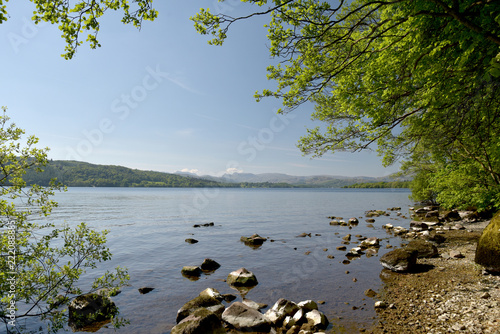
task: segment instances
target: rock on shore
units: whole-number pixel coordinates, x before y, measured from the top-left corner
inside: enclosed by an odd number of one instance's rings
[[[222,303],[223,297],[216,289],[208,288],[179,309],[177,316],[177,325],[172,328],[171,334],[200,334],[211,333],[218,334],[236,331],[241,332],[276,333],[311,333],[325,330],[329,323],[325,315],[319,311],[317,303],[311,300],[307,300],[297,303],[281,298],[264,314],[258,311],[263,305],[252,301],[234,302],[226,308]]]
[[[478,242],[475,257],[475,262],[483,266],[488,270],[494,272],[500,272],[500,212],[495,215],[495,216],[484,230]]]
[[[484,275],[474,261],[476,246],[482,230],[488,222],[482,223],[464,224],[465,229],[444,231],[442,235],[446,242],[438,245],[439,253],[446,255],[453,251],[461,253],[463,258],[454,258],[447,256],[419,259],[420,266],[418,272],[403,275],[385,270],[381,272],[381,278],[385,284],[381,295],[386,308],[376,308],[378,315],[377,323],[371,328],[363,332],[376,334],[389,333],[406,333],[411,327],[411,332],[417,334],[460,333],[487,333],[494,334],[500,332],[500,275]]]

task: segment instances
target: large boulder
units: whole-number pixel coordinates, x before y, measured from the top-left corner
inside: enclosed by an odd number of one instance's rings
[[[412,271],[416,264],[416,260],[419,252],[412,250],[408,251],[404,249],[396,249],[385,254],[380,258],[380,262],[383,267],[395,272],[403,272]]]
[[[200,308],[204,308],[220,317],[223,312],[225,308],[223,304],[217,299],[207,294],[202,294],[189,301],[182,306],[178,311],[176,319],[176,322],[179,323],[185,318],[192,314]]]
[[[270,324],[267,318],[261,313],[255,309],[243,303],[239,302],[235,302],[225,310],[222,315],[222,319],[236,329],[240,331],[251,331],[260,332],[258,331],[267,332],[270,330]]]
[[[419,258],[430,258],[435,257],[438,255],[438,251],[437,247],[433,244],[427,241],[423,240],[414,240],[409,242],[405,248],[406,251],[417,251],[418,255],[416,256]]]
[[[173,334],[204,334],[208,333],[215,334],[222,334],[227,333],[224,327],[221,319],[215,314],[204,308],[199,308],[191,314],[185,318],[179,323],[173,327],[170,333]]]
[[[75,330],[77,330],[94,324],[98,322],[101,322],[112,319],[119,311],[113,301],[107,296],[103,294],[93,293],[85,294],[77,297],[68,305],[69,317],[69,325]]]
[[[478,243],[476,250],[475,258],[475,262],[485,267],[486,270],[494,272],[500,272],[500,211],[493,218],[487,226],[483,231]]]
[[[226,282],[230,285],[237,287],[252,287],[258,284],[258,282],[256,276],[251,272],[244,268],[241,268],[237,270],[230,273],[227,278]]]

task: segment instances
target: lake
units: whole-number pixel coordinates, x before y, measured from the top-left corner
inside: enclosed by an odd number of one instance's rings
[[[259,284],[247,294],[247,298],[271,306],[281,297],[297,302],[308,299],[326,301],[320,308],[335,326],[344,326],[348,329],[354,324],[369,326],[375,317],[374,300],[362,294],[368,288],[376,290],[383,286],[379,277],[382,268],[378,260],[388,250],[385,246],[389,243],[397,247],[401,241],[386,233],[382,226],[387,223],[409,227],[410,220],[397,216],[395,211],[388,216],[377,217],[372,228],[365,223],[364,212],[368,210],[401,207],[401,212],[408,217],[410,203],[408,189],[183,189],[163,188],[71,188],[66,192],[54,196],[59,205],[48,219],[60,224],[65,222],[71,225],[83,222],[98,230],[109,229],[108,245],[113,255],[111,262],[99,266],[99,270],[111,269],[119,265],[127,267],[131,277],[129,286],[122,288],[122,293],[113,298],[120,310],[120,315],[131,322],[116,333],[168,333],[175,324],[176,313],[181,306],[207,287],[217,288],[221,293],[234,293],[241,300],[238,291],[232,289],[223,281],[230,272],[244,267],[256,274]],[[370,257],[364,255],[348,264],[343,264],[347,252],[337,250],[346,234],[353,234],[353,239],[347,249],[355,247],[356,235],[383,238],[377,255]],[[205,258],[211,258],[222,266],[211,275],[203,275],[195,281],[181,276],[181,267],[188,265],[200,265]],[[257,249],[249,248],[240,241],[240,236],[249,236],[255,233],[270,239]],[[330,225],[328,216],[343,217],[346,221],[352,217],[359,217],[360,223],[352,228]],[[141,287],[153,287],[153,292],[142,295],[137,290]],[[192,225],[210,223],[215,226],[196,228]],[[196,245],[185,242],[188,237],[199,241]],[[311,233],[311,237],[296,237],[302,233]],[[110,331],[103,328],[99,332]]]

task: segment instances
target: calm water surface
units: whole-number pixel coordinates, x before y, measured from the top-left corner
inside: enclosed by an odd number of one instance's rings
[[[385,244],[399,245],[399,240],[389,236],[381,226],[387,223],[409,227],[409,220],[398,217],[394,212],[388,217],[377,217],[373,228],[368,227],[362,218],[358,226],[352,228],[329,225],[328,216],[344,217],[345,221],[352,217],[363,217],[366,210],[400,207],[403,214],[408,216],[409,190],[309,189],[194,189],[146,188],[70,188],[68,192],[56,195],[59,206],[50,217],[53,222],[73,224],[84,222],[98,230],[109,229],[108,244],[114,259],[98,268],[102,271],[119,265],[127,267],[131,277],[130,286],[123,288],[121,293],[113,299],[120,309],[120,315],[130,320],[130,325],[118,330],[117,333],[169,333],[175,322],[177,310],[186,302],[208,287],[216,288],[222,293],[232,293],[242,298],[223,281],[231,271],[244,267],[253,272],[260,283],[248,293],[247,298],[272,306],[281,297],[298,302],[309,299],[326,301],[320,308],[333,323],[348,327],[353,323],[369,326],[374,318],[373,300],[364,296],[363,292],[369,288],[376,290],[381,287],[379,257],[386,252]],[[363,256],[347,265],[343,264],[346,252],[335,250],[347,233],[355,235],[384,238],[378,255],[370,258]],[[180,272],[184,265],[200,265],[205,258],[212,258],[222,265],[218,270],[195,281],[183,277]],[[240,236],[249,236],[255,233],[272,239],[256,250],[241,243]],[[150,294],[140,295],[137,289],[144,286],[156,288]],[[214,227],[193,228],[193,224],[202,224],[214,221]],[[299,238],[295,237],[303,232],[312,233],[311,237]],[[196,238],[197,244],[186,244],[185,238]],[[113,330],[102,328],[99,333]],[[348,248],[357,246],[353,242]]]

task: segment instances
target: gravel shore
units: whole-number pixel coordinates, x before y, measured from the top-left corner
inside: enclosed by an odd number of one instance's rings
[[[369,330],[360,331],[373,334],[384,333],[500,333],[500,276],[486,274],[474,261],[476,245],[482,231],[490,221],[483,221],[478,223],[464,224],[465,230],[456,230],[444,231],[445,242],[439,245],[439,257],[428,259],[418,259],[419,267],[417,272],[405,274],[393,273],[384,269],[380,275],[385,285],[379,293],[379,300],[384,301],[388,307],[377,309],[378,316],[376,324]]]

